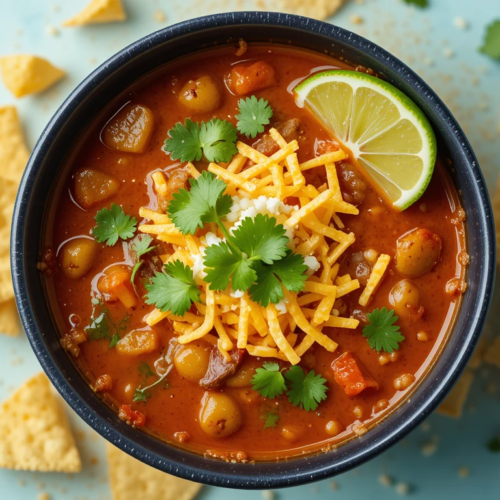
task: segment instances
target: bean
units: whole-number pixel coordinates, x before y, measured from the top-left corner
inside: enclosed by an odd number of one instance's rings
[[[440,237],[436,234],[424,228],[417,228],[400,237],[397,242],[396,261],[396,269],[403,275],[410,277],[416,277],[432,270],[438,261],[440,256],[442,245]]]
[[[218,85],[211,76],[203,76],[195,80],[189,80],[182,88],[180,92],[179,99],[180,103],[194,113],[207,113],[212,112],[218,108],[221,101],[221,97]]]
[[[87,238],[76,238],[67,242],[62,248],[61,267],[65,275],[69,278],[76,280],[83,278],[90,270],[94,264],[98,254],[99,248],[97,243],[95,240]]]
[[[215,438],[227,437],[237,431],[241,425],[242,421],[242,416],[238,406],[231,396],[217,392],[206,392],[202,402],[202,406],[200,414],[200,424],[203,431],[209,436]]]

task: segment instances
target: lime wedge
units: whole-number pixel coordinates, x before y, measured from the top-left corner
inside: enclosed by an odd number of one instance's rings
[[[296,105],[308,108],[336,138],[342,144],[349,149],[367,176],[369,176],[380,193],[398,210],[404,210],[415,202],[423,193],[430,182],[436,158],[436,138],[429,122],[417,105],[395,87],[375,77],[359,72],[343,70],[331,70],[314,75],[301,83],[294,89]]]

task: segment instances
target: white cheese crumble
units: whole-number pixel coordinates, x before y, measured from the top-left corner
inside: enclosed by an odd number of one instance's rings
[[[312,256],[308,256],[304,257],[304,264],[309,268],[306,272],[307,275],[310,276],[314,274],[315,272],[319,270],[320,266],[320,264],[316,257]]]

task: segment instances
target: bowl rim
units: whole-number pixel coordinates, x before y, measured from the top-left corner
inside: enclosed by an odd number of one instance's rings
[[[183,478],[217,486],[247,489],[279,488],[303,484],[327,478],[355,467],[374,457],[401,439],[429,415],[437,406],[456,381],[468,362],[483,327],[491,299],[495,276],[495,244],[493,218],[487,189],[478,162],[465,135],[451,113],[430,87],[415,73],[398,59],[377,45],[352,32],[328,23],[290,14],[263,12],[230,12],[187,20],[151,33],[119,51],[91,73],[71,92],[46,126],[33,150],[21,181],[14,210],[11,237],[11,265],[15,296],[22,323],[34,352],[50,380],[76,413],[96,431],[119,448],[138,459],[156,468]],[[484,250],[481,256],[485,259],[480,282],[484,285],[479,292],[475,303],[481,307],[474,311],[470,331],[463,333],[463,346],[451,363],[439,372],[431,392],[421,401],[406,405],[405,411],[394,411],[384,421],[391,420],[393,424],[384,435],[371,439],[357,438],[362,444],[356,452],[333,463],[318,458],[325,457],[328,453],[280,462],[259,462],[254,465],[232,464],[205,458],[183,450],[177,452],[174,459],[159,454],[138,442],[141,438],[130,437],[88,406],[51,358],[51,350],[36,322],[28,285],[25,279],[24,238],[24,223],[28,210],[30,193],[35,183],[35,174],[40,167],[55,132],[72,113],[81,97],[100,84],[123,63],[139,56],[154,46],[190,33],[220,26],[265,25],[309,32],[338,41],[366,54],[394,72],[421,97],[433,102],[443,126],[454,134],[461,145],[468,173],[475,183],[475,197],[479,203],[481,229],[484,236]]]

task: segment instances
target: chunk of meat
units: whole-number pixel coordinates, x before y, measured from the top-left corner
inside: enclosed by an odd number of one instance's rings
[[[276,130],[278,131],[287,142],[298,139],[300,124],[300,119],[294,118],[275,125]],[[269,134],[264,134],[260,139],[253,144],[253,147],[266,156],[270,156],[279,150],[279,146]]]
[[[120,110],[108,123],[105,128],[102,135],[102,139],[106,146],[119,151],[131,153],[143,153],[147,147],[153,131],[154,123],[153,113],[148,107],[141,105],[129,103]]]
[[[438,235],[424,228],[417,228],[403,235],[397,240],[396,263],[396,268],[398,272],[405,276],[412,277],[417,277],[431,270],[439,260],[442,247],[441,239]]]
[[[74,192],[76,201],[82,208],[87,209],[99,202],[107,199],[116,194],[119,188],[120,184],[118,180],[111,176],[94,169],[89,168],[85,168],[76,172],[74,179]]]
[[[228,378],[233,375],[243,359],[244,350],[235,350],[229,353],[231,357],[231,361],[227,361],[220,352],[218,348],[213,348],[211,351],[207,370],[204,377],[199,382],[200,386],[205,389],[212,389],[219,386]]]
[[[170,175],[168,179],[162,186],[158,185],[155,178],[155,185],[159,208],[165,213],[167,212],[167,208],[169,201],[173,198],[173,194],[177,192],[181,189],[187,189],[188,185],[189,173],[183,169],[175,169]]]
[[[268,63],[264,61],[258,61],[250,65],[241,64],[234,66],[230,74],[228,83],[231,89],[238,95],[245,95],[267,87],[273,86],[278,84],[278,78],[275,69]]]
[[[113,265],[105,270],[97,285],[99,291],[105,295],[105,299],[108,303],[119,299],[125,307],[133,309],[137,306],[137,298],[133,290],[130,279],[131,275],[131,271],[127,266],[119,265]]]
[[[361,365],[350,352],[345,352],[332,363],[332,369],[334,373],[335,382],[343,388],[346,394],[350,397],[358,395],[359,393],[368,388],[373,388],[378,389],[379,385],[362,367]]]
[[[349,273],[352,277],[354,275],[359,281],[362,286],[366,286],[368,280],[372,271],[372,266],[366,259],[363,252],[354,252],[349,258],[345,272]]]
[[[133,330],[127,334],[116,343],[116,351],[120,354],[126,356],[138,356],[152,352],[158,349],[159,341],[158,334],[152,330]]]
[[[337,164],[337,170],[339,182],[344,200],[349,203],[356,205],[360,205],[365,199],[367,189],[367,185],[361,176],[357,171],[354,166],[347,162],[343,161],[338,163]]]

